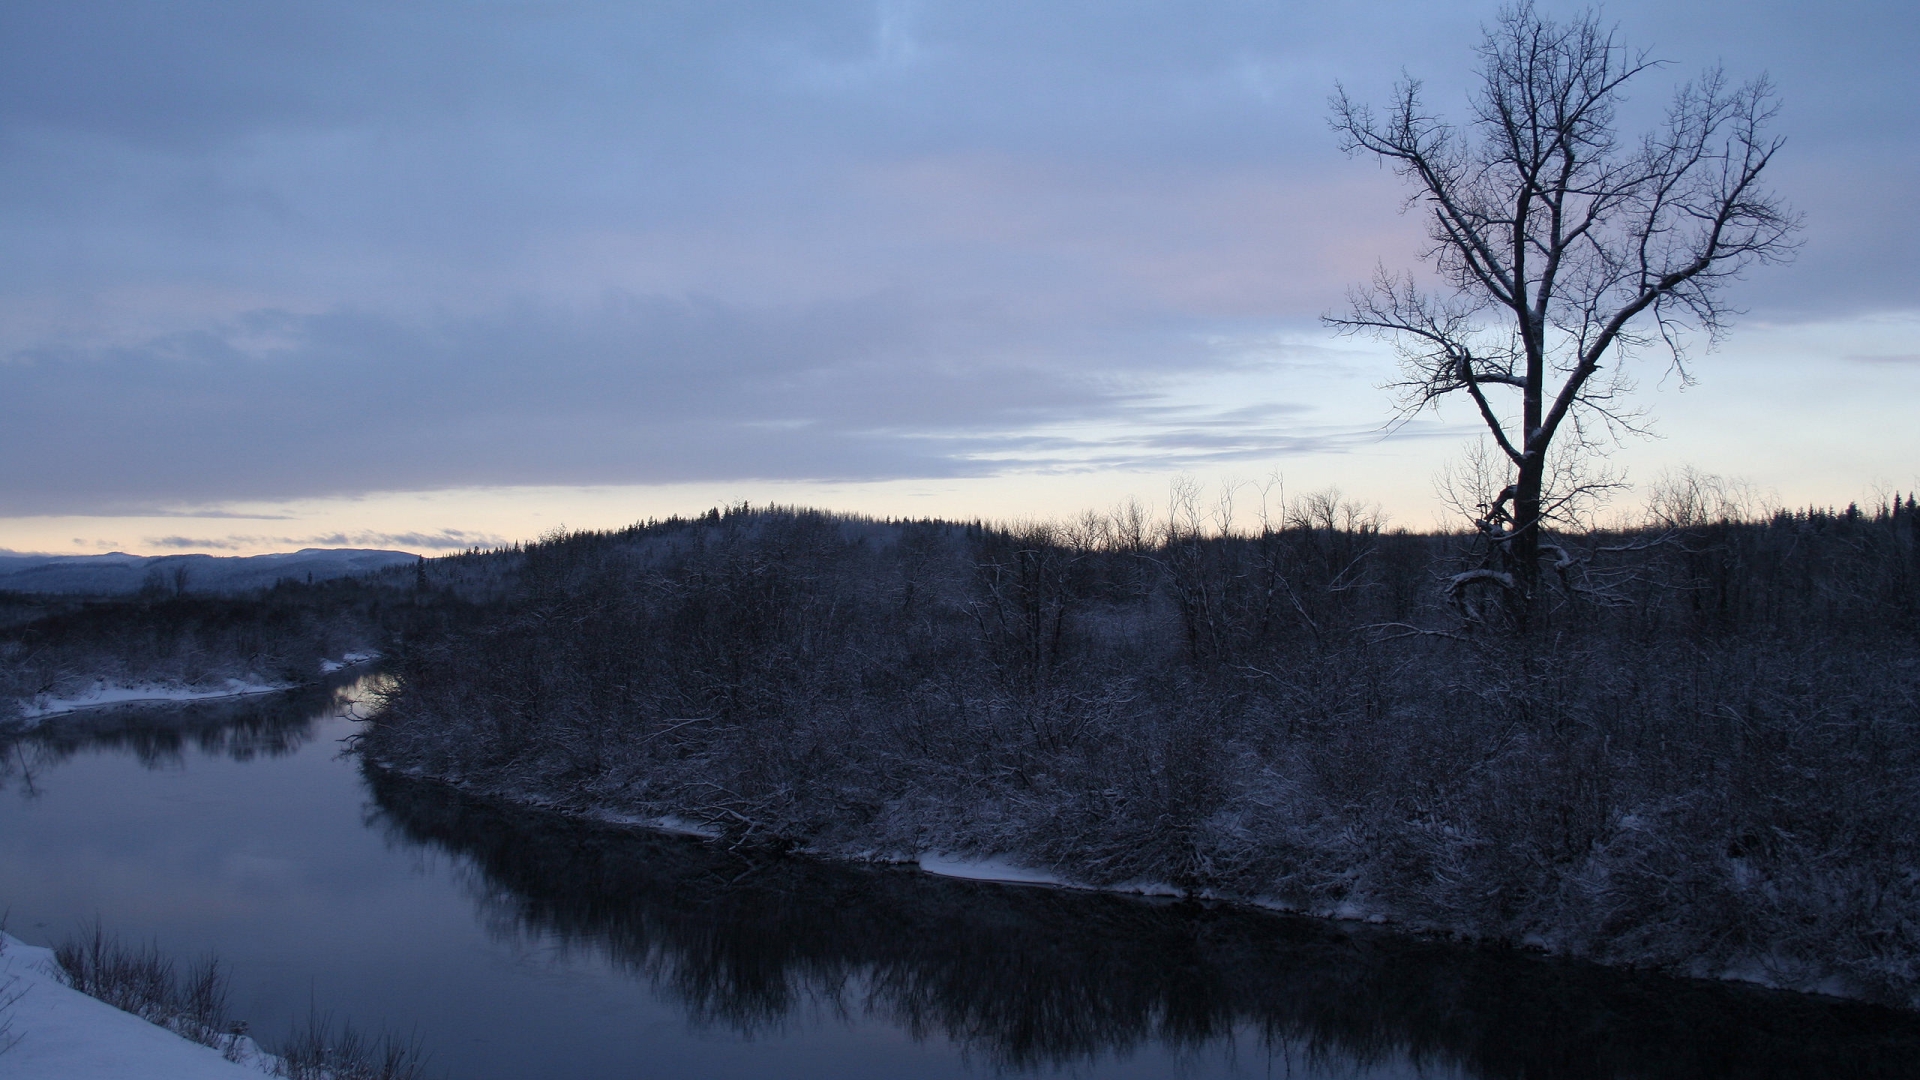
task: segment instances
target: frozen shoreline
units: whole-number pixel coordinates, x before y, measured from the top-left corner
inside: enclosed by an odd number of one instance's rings
[[[54,718],[113,708],[170,705],[227,700],[283,693],[308,684],[292,682],[273,682],[228,678],[221,687],[197,687],[151,683],[128,684],[97,680],[83,692],[63,697],[41,695],[19,701],[19,712],[10,725],[18,729],[31,730]],[[318,673],[324,677],[379,659],[380,654],[373,652],[350,652],[337,659],[321,660]],[[0,719],[0,730],[10,724]]]
[[[12,1047],[0,1052],[0,1074],[11,1080],[120,1080],[129,1076],[150,1080],[255,1080],[274,1073],[278,1061],[245,1036],[234,1036],[233,1058],[70,988],[61,974],[52,949],[29,945],[0,932],[0,1002],[12,998],[12,1006],[0,1014],[0,1022],[10,1022]]]
[[[295,688],[297,684],[253,682],[229,678],[223,688],[197,688],[148,684],[128,685],[97,682],[87,690],[69,697],[39,697],[23,702],[20,715],[30,728],[53,717],[113,707],[156,704],[176,704],[272,694]]]
[[[936,849],[917,853],[871,851],[840,852],[800,846],[791,852],[798,857],[835,862],[906,867],[932,876],[1030,888],[1054,889],[1223,904],[1271,915],[1365,924],[1413,938],[1457,942],[1464,946],[1496,944],[1545,959],[1572,959],[1625,970],[1648,970],[1649,964],[1617,965],[1576,956],[1537,938],[1521,941],[1482,937],[1454,927],[1406,922],[1350,903],[1316,910],[1294,906],[1270,897],[1235,895],[1204,889],[1190,891],[1156,881],[1132,881],[1114,885],[1088,884],[1024,862],[1015,854],[972,855]],[[369,763],[392,774],[441,785],[499,805],[618,828],[632,828],[717,842],[724,834],[710,826],[675,816],[644,817],[566,804],[527,791],[502,792],[372,759]],[[1850,1001],[1873,1002],[1873,998],[1834,978],[1817,985],[1794,984],[1775,977],[1763,962],[1750,961],[1720,970],[1651,964],[1673,978],[1745,985],[1765,990]]]

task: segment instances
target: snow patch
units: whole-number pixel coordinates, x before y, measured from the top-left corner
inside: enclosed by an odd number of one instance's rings
[[[1138,895],[1150,897],[1185,898],[1191,895],[1186,891],[1166,882],[1138,881],[1117,885],[1102,891],[1107,891],[1121,894]],[[1209,899],[1214,898],[1203,893],[1200,899]]]
[[[657,830],[670,833],[693,836],[709,839],[717,839],[722,835],[721,831],[709,825],[669,815],[652,819],[646,824]]]
[[[999,856],[980,858],[932,852],[921,854],[917,862],[922,871],[940,876],[1003,883],[1067,886],[1071,884],[1053,873],[1023,866]]]
[[[1776,976],[1776,965],[1765,962],[1760,957],[1750,956],[1736,960],[1719,971],[1705,970],[1700,972],[1701,977],[1748,983],[1771,989],[1780,989],[1784,986]],[[1693,966],[1697,969],[1702,966],[1697,964]]]
[[[583,814],[575,812],[575,816],[610,825],[639,828],[657,832],[696,837],[708,840],[718,839],[723,835],[721,831],[708,825],[675,816],[642,816],[609,812],[590,812]],[[549,804],[553,808],[565,812],[565,808]],[[518,801],[527,802],[532,801],[523,797]]]
[[[0,932],[0,983],[19,995],[8,1015],[18,1042],[0,1058],[0,1070],[11,1080],[121,1080],[130,1076],[151,1080],[258,1080],[277,1063],[243,1036],[236,1049],[248,1065],[229,1060],[219,1051],[194,1042],[68,987],[50,949],[28,945]]]
[[[250,696],[278,692],[292,688],[287,684],[273,684],[229,678],[222,686],[199,688],[150,684],[124,685],[100,682],[77,694],[67,697],[40,695],[21,703],[20,716],[30,723],[61,714],[121,705],[171,703]]]
[[[338,660],[323,659],[320,663],[320,670],[322,674],[331,674],[352,666],[368,662],[380,658],[380,653],[368,651],[364,652],[347,652]]]

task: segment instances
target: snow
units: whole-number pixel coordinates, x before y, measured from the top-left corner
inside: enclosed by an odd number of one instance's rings
[[[706,839],[718,839],[723,835],[719,830],[708,825],[674,816],[669,815],[651,819],[643,823],[660,831],[673,834],[698,837]]]
[[[1025,867],[1001,857],[970,857],[930,852],[919,856],[918,865],[922,871],[940,876],[973,880],[1018,884],[1065,886],[1070,884],[1058,876],[1048,872]]]
[[[1218,899],[1209,889],[1194,893],[1165,882],[1145,881],[1136,881],[1115,886],[1106,891],[1118,893],[1151,897],[1192,898],[1207,900]]]
[[[7,1080],[123,1080],[132,1076],[148,1080],[259,1080],[274,1060],[258,1053],[249,1039],[240,1044],[254,1065],[229,1061],[219,1051],[184,1039],[172,1032],[65,986],[51,950],[28,945],[0,932],[0,987],[12,983],[5,997],[18,996],[6,1017],[18,1042],[0,1055],[0,1078]]]
[[[1045,886],[1128,895],[1180,898],[1189,897],[1191,893],[1167,883],[1142,880],[1106,886],[1091,885],[1027,866],[1002,855],[978,857],[939,852],[921,854],[916,861],[921,871],[939,876],[1007,884]]]
[[[343,654],[340,660],[321,660],[320,669],[322,674],[331,674],[351,666],[371,661],[379,658],[380,653],[369,651],[365,652],[350,652]]]
[[[222,686],[197,688],[151,684],[125,685],[97,682],[86,690],[69,697],[38,696],[22,703],[20,717],[30,722],[61,714],[119,705],[182,702],[237,697],[279,692],[291,688],[286,685],[228,679]]]

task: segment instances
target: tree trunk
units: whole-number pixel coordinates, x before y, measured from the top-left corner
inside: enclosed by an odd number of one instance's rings
[[[1515,601],[1523,622],[1525,612],[1538,596],[1541,511],[1542,492],[1544,476],[1544,456],[1534,455],[1521,465],[1515,488],[1512,513],[1514,533],[1506,545],[1511,571],[1519,590]]]

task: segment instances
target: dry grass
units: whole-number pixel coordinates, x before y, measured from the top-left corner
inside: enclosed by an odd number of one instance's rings
[[[336,1027],[334,1017],[311,1012],[303,1025],[276,1051],[281,1065],[276,1075],[296,1080],[422,1080],[426,1075],[426,1057],[417,1039],[403,1039],[388,1032],[368,1037],[345,1021]]]

